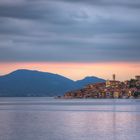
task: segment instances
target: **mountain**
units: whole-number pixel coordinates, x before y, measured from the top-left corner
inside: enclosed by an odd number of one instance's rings
[[[82,87],[89,84],[101,82],[105,82],[105,80],[100,78],[91,76],[92,77],[85,77],[84,79],[76,81],[77,86]]]
[[[17,70],[7,75],[3,76],[0,77],[0,96],[50,96],[62,94],[65,92],[74,88],[74,81],[71,80],[62,76],[56,74],[41,72],[37,71],[23,70]]]
[[[72,80],[60,75],[46,72],[35,71],[22,69],[21,70],[17,70],[9,74],[2,76],[0,76],[0,96],[13,96],[17,97],[24,96],[55,96],[62,95],[66,92],[70,90],[73,90],[81,88],[87,84],[91,83],[100,82],[100,79],[94,77],[88,78],[82,79],[84,80],[74,81]]]

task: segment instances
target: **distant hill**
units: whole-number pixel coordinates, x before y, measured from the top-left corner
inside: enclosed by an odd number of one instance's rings
[[[17,70],[9,74],[2,76],[0,76],[0,96],[5,96],[9,97],[12,96],[16,97],[27,96],[55,96],[62,95],[66,92],[70,90],[81,88],[86,85],[90,83],[102,82],[105,80],[95,77],[88,77],[82,80],[76,81],[74,81],[63,76],[56,74],[46,72],[34,71],[22,69],[21,70]]]
[[[84,86],[89,84],[101,82],[105,82],[105,80],[100,78],[91,76],[92,77],[85,77],[84,79],[76,81],[77,86],[83,87]]]

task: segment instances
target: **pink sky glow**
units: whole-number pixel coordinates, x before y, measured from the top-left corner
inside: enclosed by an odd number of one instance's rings
[[[83,78],[86,76],[95,76],[100,77],[106,79],[110,79],[112,78],[112,74],[115,73],[116,75],[116,79],[119,80],[123,81],[135,77],[135,75],[140,75],[140,63],[128,63],[124,62],[97,63],[62,63],[54,62],[56,63],[46,62],[24,62],[20,63],[16,62],[18,63],[0,63],[0,75],[4,75],[18,69],[24,69],[37,70],[45,72],[57,73],[58,74],[65,76],[74,80],[78,80]]]

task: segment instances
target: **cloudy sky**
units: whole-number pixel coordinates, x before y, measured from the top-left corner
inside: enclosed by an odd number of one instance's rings
[[[53,72],[62,74],[70,77],[76,79],[86,75],[94,75],[108,78],[109,75],[115,72],[125,79],[136,74],[139,74],[140,70],[140,0],[119,0],[115,1],[111,0],[0,0],[0,69],[0,74],[4,74],[12,70],[20,68],[27,68]],[[106,72],[103,74],[103,67]]]

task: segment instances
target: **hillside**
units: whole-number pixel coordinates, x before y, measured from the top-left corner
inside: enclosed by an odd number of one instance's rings
[[[0,96],[8,96],[8,97],[12,96],[16,97],[25,96],[55,96],[62,95],[66,92],[70,90],[78,89],[92,82],[94,83],[97,82],[101,82],[101,79],[95,78],[94,77],[90,78],[86,79],[88,78],[78,81],[74,81],[63,76],[56,74],[46,72],[34,71],[22,69],[21,70],[17,70],[9,74],[2,76],[0,76]]]

